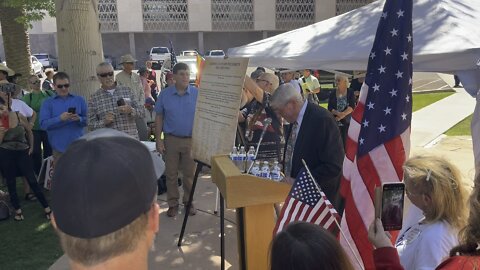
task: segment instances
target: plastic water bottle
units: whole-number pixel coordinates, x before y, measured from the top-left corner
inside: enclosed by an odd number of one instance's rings
[[[247,154],[247,161],[246,170],[248,170],[252,164],[253,162],[254,164],[255,158],[255,148],[252,146],[251,145]]]
[[[255,161],[255,162],[250,172],[250,174],[255,175],[253,176],[261,177],[260,164],[260,162],[259,161]]]
[[[263,165],[261,169],[261,177],[264,178],[270,178],[270,171],[269,162],[264,160]]]
[[[239,167],[237,165],[238,156],[238,152],[236,147],[234,145],[230,154],[230,158],[235,165],[235,166]]]
[[[278,161],[275,161],[270,174],[270,178],[275,181],[277,181],[277,182],[281,180],[281,170]]]
[[[244,145],[243,147],[242,145],[238,154],[239,165],[239,169],[241,172],[245,172],[246,170],[245,168],[246,164],[247,156]]]

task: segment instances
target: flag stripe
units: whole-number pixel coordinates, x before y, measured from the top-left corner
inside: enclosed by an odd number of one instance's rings
[[[360,257],[363,262],[365,269],[373,269],[373,259],[372,255],[373,249],[372,245],[368,241],[368,232],[362,218],[358,211],[357,206],[362,204],[356,204],[354,195],[353,197],[351,192],[353,191],[349,190],[345,199],[345,217],[348,225],[347,229],[352,236],[353,243],[357,247]],[[344,250],[348,248],[347,246],[344,246]],[[351,257],[352,262],[354,258]]]
[[[280,232],[290,223],[296,221],[304,221],[319,225],[333,232],[337,225],[335,219],[339,220],[339,216],[326,196],[319,188],[312,176],[306,173],[306,169],[304,167],[297,176],[297,177],[286,200],[280,216],[277,221],[274,233],[276,234]]]

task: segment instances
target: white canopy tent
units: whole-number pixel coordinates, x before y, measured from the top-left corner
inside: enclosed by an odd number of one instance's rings
[[[370,51],[372,47],[379,20],[382,13],[385,0],[379,0],[368,5],[338,16],[307,26],[239,47],[229,49],[227,55],[231,57],[249,57],[251,66],[263,66],[273,68],[286,68],[296,70],[306,68],[329,70],[366,70]],[[436,72],[449,73],[458,75],[465,89],[473,96],[477,96],[477,102],[472,123],[472,135],[477,173],[480,173],[480,95],[476,95],[480,88],[480,0],[413,0],[413,65],[414,71]],[[388,14],[393,17],[397,14]]]
[[[228,49],[228,57],[249,57],[251,66],[263,66],[273,68],[301,69],[306,68],[330,70],[366,70],[368,57],[374,40],[376,30],[384,4],[384,0],[379,0],[368,5],[341,15],[307,26],[239,47]],[[413,14],[414,70],[419,71],[454,73],[458,74],[465,88],[473,95],[480,87],[480,68],[477,63],[480,58],[480,6],[479,0],[414,0]]]

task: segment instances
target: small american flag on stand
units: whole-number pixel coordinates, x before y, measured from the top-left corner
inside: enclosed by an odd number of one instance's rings
[[[309,174],[304,167],[298,174],[294,184],[291,189],[290,193],[286,199],[274,230],[274,234],[279,234],[290,222],[303,221],[319,225],[332,232],[336,230],[337,224],[340,220],[340,216],[329,201],[324,193],[320,190],[315,181]]]

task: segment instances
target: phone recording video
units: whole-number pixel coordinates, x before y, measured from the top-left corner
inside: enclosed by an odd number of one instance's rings
[[[404,199],[405,193],[405,187],[404,183],[386,183],[382,185],[381,206],[380,217],[385,231],[399,230],[402,228],[403,218]]]
[[[75,114],[76,114],[76,107],[72,107],[68,108],[68,113]]]
[[[402,229],[403,219],[403,206],[405,198],[405,183],[384,183],[381,188],[377,188],[375,192],[375,217],[381,219],[383,226],[384,231],[394,231]]]

